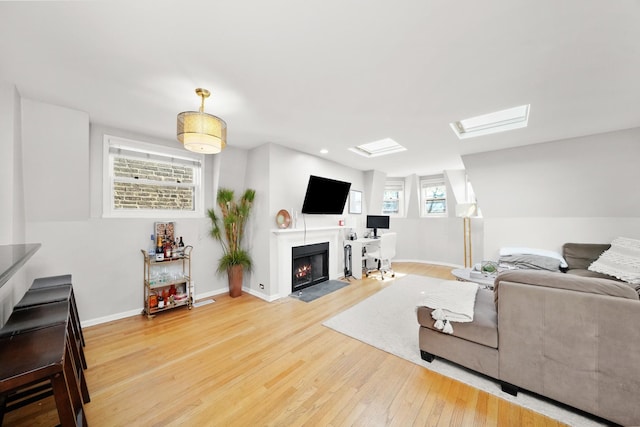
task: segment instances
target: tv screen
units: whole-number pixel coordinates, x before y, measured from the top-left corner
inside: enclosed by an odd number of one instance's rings
[[[390,217],[385,215],[367,215],[366,222],[366,228],[373,229],[374,233],[374,237],[377,237],[377,229],[389,229]]]
[[[374,229],[376,228],[385,229],[389,229],[390,217],[386,215],[367,215],[366,224],[366,228]]]
[[[351,183],[317,176],[311,175],[309,179],[301,213],[305,214],[342,214],[350,189]]]

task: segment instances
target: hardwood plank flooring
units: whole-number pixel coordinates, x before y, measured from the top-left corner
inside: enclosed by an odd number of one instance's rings
[[[288,298],[269,303],[248,294],[233,299],[225,295],[216,296],[216,302],[189,310],[185,308],[163,313],[150,320],[141,315],[84,329],[88,367],[86,374],[92,400],[85,408],[90,426],[302,426],[503,426],[510,425],[559,426],[563,424],[384,352],[322,326],[322,322],[389,285],[392,280],[362,279],[310,303]],[[52,426],[58,423],[54,401],[50,398],[5,415],[4,426]],[[451,268],[417,263],[393,263],[397,275],[416,274],[451,279]]]

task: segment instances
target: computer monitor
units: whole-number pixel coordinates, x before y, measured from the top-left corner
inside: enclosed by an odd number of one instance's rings
[[[389,229],[389,215],[367,215],[366,224],[366,228],[373,229],[373,238],[377,238],[377,229]]]

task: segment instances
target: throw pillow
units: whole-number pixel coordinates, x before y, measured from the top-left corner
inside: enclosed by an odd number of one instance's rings
[[[554,251],[547,250],[534,248],[524,247],[501,247],[499,251],[499,256],[524,255],[534,255],[542,257],[547,257],[557,259],[560,268],[567,268],[568,264],[562,255]]]
[[[630,239],[631,238],[618,237],[611,243],[611,248],[601,254],[599,258],[588,267],[588,270],[613,276],[630,284],[635,285],[640,285],[640,240]]]
[[[560,271],[560,261],[556,258],[531,254],[513,254],[511,255],[501,255],[499,258],[499,266],[509,269],[534,269],[539,270]]]

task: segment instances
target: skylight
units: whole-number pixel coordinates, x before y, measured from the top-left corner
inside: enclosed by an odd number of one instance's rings
[[[460,139],[464,139],[484,135],[522,128],[527,126],[530,107],[530,104],[520,106],[511,108],[474,117],[451,123],[449,124],[453,130]]]
[[[374,157],[386,155],[404,151],[407,149],[388,137],[381,140],[376,141],[349,148],[349,150],[365,157]]]

